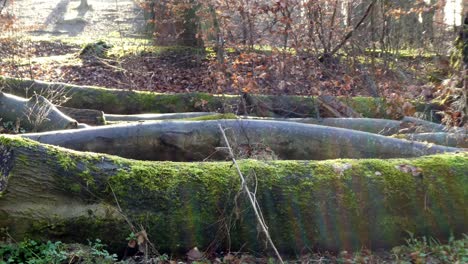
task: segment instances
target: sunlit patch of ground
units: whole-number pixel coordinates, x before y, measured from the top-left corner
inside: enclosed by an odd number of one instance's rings
[[[143,11],[133,0],[87,0],[91,7],[88,9],[77,9],[80,3],[80,0],[16,0],[11,3],[6,10],[15,15],[17,24],[21,25],[25,29],[28,34],[38,36],[83,37],[87,40],[103,38],[110,34],[135,35],[141,34],[145,27],[145,20],[143,15]]]

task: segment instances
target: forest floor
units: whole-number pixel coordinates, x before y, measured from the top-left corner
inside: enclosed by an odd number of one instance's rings
[[[77,9],[80,4],[80,0],[16,0],[7,7],[6,11],[14,15],[16,19],[15,22],[16,26],[23,29],[23,33],[34,36],[53,37],[80,37],[87,40],[100,39],[116,32],[122,32],[127,35],[134,36],[143,31],[145,26],[145,22],[143,10],[132,0],[87,0],[91,8],[83,9]]]

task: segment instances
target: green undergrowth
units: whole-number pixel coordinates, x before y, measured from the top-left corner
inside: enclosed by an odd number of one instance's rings
[[[93,263],[106,264],[116,263],[117,257],[115,254],[111,254],[105,249],[105,245],[98,239],[88,243],[88,245],[76,244],[66,244],[59,241],[53,242],[50,241],[44,242],[32,240],[27,240],[17,243],[0,243],[0,264],[20,264],[24,263],[31,264],[57,264],[74,263],[89,264]]]
[[[416,263],[468,263],[468,252],[467,247],[468,239],[467,235],[458,240],[451,237],[447,243],[442,243],[436,239],[423,237],[417,238],[411,235],[405,244],[393,248],[389,251],[374,252],[364,249],[353,252],[344,251],[337,253],[320,253],[312,252],[294,257],[288,258],[285,263],[367,263],[399,263],[403,264]],[[27,240],[17,243],[0,243],[0,264],[15,264],[19,263],[38,264],[55,264],[78,263],[86,264],[97,263],[103,264],[118,263],[130,263],[127,261],[116,262],[116,255],[108,252],[101,240],[97,239],[93,242],[89,241],[87,245],[79,244],[68,244],[59,242]],[[234,255],[221,255],[216,263],[233,263],[240,262],[253,258],[247,252]],[[147,256],[156,263],[166,263],[170,261],[181,263],[182,259],[166,254],[158,256]],[[256,260],[261,259],[266,263],[278,263],[274,258],[257,256]],[[195,262],[208,264],[216,261],[209,257],[205,257]]]

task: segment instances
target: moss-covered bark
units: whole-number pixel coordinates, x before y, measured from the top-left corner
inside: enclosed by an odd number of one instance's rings
[[[254,104],[246,102],[240,97],[235,95],[228,95],[224,96],[201,93],[171,94],[163,94],[123,90],[107,89],[96,87],[71,85],[5,77],[0,77],[0,86],[4,86],[4,91],[23,97],[29,96],[34,92],[40,93],[45,89],[50,88],[55,89],[60,87],[73,97],[64,106],[75,108],[99,110],[109,114],[169,113],[215,111],[213,112],[233,112],[246,115],[286,117],[318,117],[322,110],[319,103],[312,97],[255,95],[249,97],[255,97]],[[383,99],[367,97],[354,97],[346,98],[339,98],[364,117],[375,118],[388,118],[387,105]],[[430,111],[438,108],[437,104],[416,103],[417,111],[431,116]]]
[[[25,236],[80,241],[99,236],[107,243],[123,243],[128,227],[115,211],[114,193],[127,216],[146,227],[151,240],[161,252],[175,252],[195,246],[204,249],[214,240],[216,247],[225,248],[229,243],[232,251],[237,249],[263,251],[265,245],[257,231],[254,215],[243,198],[235,198],[239,188],[238,177],[230,162],[202,163],[146,162],[90,153],[82,153],[40,144],[28,140],[5,136],[0,138],[1,171],[0,186],[0,227],[8,227],[12,235],[18,239]],[[444,240],[452,233],[458,235],[467,232],[468,209],[465,204],[468,197],[468,154],[461,153],[429,156],[412,159],[376,160],[281,161],[269,162],[246,160],[239,162],[251,185],[255,176],[258,183],[257,196],[273,239],[283,254],[300,253],[304,248],[337,249],[367,247],[371,248],[388,247],[402,243],[407,231],[419,235],[431,236]],[[228,244],[226,227],[229,227],[230,239]]]

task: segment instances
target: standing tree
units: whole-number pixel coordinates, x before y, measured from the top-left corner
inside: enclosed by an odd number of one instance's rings
[[[200,19],[197,14],[197,12],[201,5],[197,0],[181,1],[183,0],[172,0],[158,1],[152,0],[149,6],[152,8],[152,17],[154,17],[156,42],[157,45],[177,45],[195,47],[203,47],[203,42],[200,33]]]
[[[90,5],[89,7],[88,0],[81,0],[80,5],[76,8],[79,9],[89,9]]]

